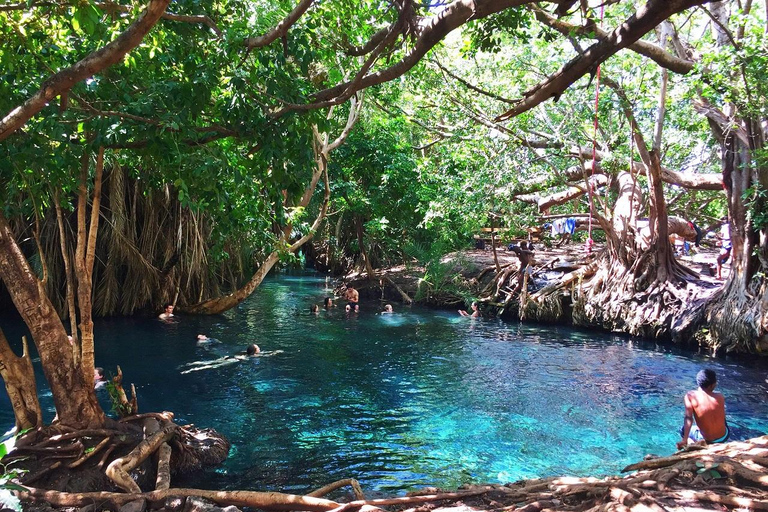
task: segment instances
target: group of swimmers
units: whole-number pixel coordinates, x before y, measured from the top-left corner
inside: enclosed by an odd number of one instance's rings
[[[342,299],[346,301],[345,310],[347,312],[359,312],[359,293],[354,287],[347,287]],[[323,307],[326,310],[330,310],[335,307],[334,301],[333,297],[328,296],[324,298]],[[386,304],[380,314],[387,314],[394,313],[393,305],[389,304]],[[310,314],[319,314],[320,308],[318,304],[312,304],[310,307]]]
[[[681,440],[677,442],[677,448],[681,449],[690,444],[709,444],[727,442],[731,433],[726,422],[724,395],[714,391],[717,383],[716,373],[710,369],[704,369],[697,373],[697,389],[687,392],[684,398],[685,413],[683,425],[680,430]],[[263,354],[257,344],[249,344],[244,351],[232,356],[225,356],[215,360],[190,363],[181,373],[183,374],[201,370],[220,367]],[[359,312],[359,292],[350,286],[343,296],[347,302],[345,306],[346,312]],[[481,316],[477,303],[473,302],[470,308],[471,312],[464,310],[458,311],[461,316],[477,318]],[[159,317],[162,321],[171,321],[173,317],[173,304],[167,304]],[[97,388],[105,384],[103,368],[96,368],[94,378]],[[332,297],[325,297],[323,305],[326,310],[335,307]],[[198,343],[205,343],[213,340],[202,333],[197,336]],[[381,314],[394,313],[392,305],[387,304]],[[310,309],[311,313],[319,313],[319,306],[314,303]],[[268,355],[280,353],[283,351],[274,351]]]

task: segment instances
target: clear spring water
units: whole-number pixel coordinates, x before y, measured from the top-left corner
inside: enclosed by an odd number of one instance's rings
[[[234,488],[304,492],[341,478],[356,477],[368,493],[390,493],[427,485],[453,488],[465,482],[505,482],[537,476],[613,474],[648,453],[672,454],[682,416],[682,394],[695,385],[695,373],[706,364],[718,372],[721,390],[726,396],[729,422],[738,437],[751,437],[768,431],[768,360],[716,359],[597,332],[458,317],[457,313],[395,306],[395,315],[379,315],[382,303],[363,300],[360,314],[346,315],[342,307],[315,316],[308,313],[310,303],[321,303],[329,282],[312,275],[270,277],[240,308],[217,317],[178,317],[178,323],[166,324],[154,319],[101,319],[96,324],[96,362],[110,373],[120,363],[127,382],[136,384],[141,411],[174,410],[179,421],[222,431],[234,443],[229,459],[220,468],[177,484],[214,488]],[[275,355],[236,362],[227,366],[184,373],[194,363],[238,352],[254,342]],[[0,427],[7,431],[14,421],[5,391],[0,399]],[[9,339],[19,339],[19,324],[0,318]],[[195,343],[198,332],[219,339],[220,343],[201,347]],[[53,415],[50,392],[42,391],[48,422]]]

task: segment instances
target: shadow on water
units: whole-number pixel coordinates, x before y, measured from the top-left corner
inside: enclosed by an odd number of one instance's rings
[[[326,281],[313,275],[283,275],[268,279],[248,301],[235,310],[216,317],[179,317],[177,323],[166,324],[155,319],[102,319],[96,323],[97,364],[112,373],[119,363],[128,381],[136,384],[141,411],[173,410],[179,421],[218,429],[230,438],[234,445],[228,462],[213,472],[177,483],[208,488],[269,489],[302,492],[340,478],[355,477],[370,491],[388,492],[426,485],[454,487],[466,482],[506,482],[535,476],[613,474],[648,453],[671,454],[682,417],[681,395],[695,384],[695,373],[704,365],[716,369],[727,401],[729,422],[737,436],[746,437],[762,434],[768,427],[766,362],[731,358],[716,359],[612,335],[559,327],[544,327],[458,317],[453,313],[398,306],[394,315],[380,315],[381,304],[361,303],[361,312],[348,314],[340,307],[310,315],[309,306],[331,293]],[[183,374],[195,362],[211,361],[243,350],[252,342],[272,356],[255,358]],[[9,429],[14,420],[5,394],[0,399],[0,428]],[[19,322],[1,318],[2,326],[12,341],[23,333]],[[47,421],[54,415],[49,391],[42,391]],[[218,343],[196,344],[198,332],[218,339]]]

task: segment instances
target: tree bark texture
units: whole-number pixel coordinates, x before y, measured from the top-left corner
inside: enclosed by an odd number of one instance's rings
[[[99,219],[104,159],[104,147],[100,147],[97,154],[94,179],[93,193],[89,226],[86,228],[88,193],[89,170],[87,151],[82,166],[78,193],[77,228],[77,242],[75,256],[75,273],[77,280],[77,295],[80,318],[79,328],[80,332],[79,340],[80,348],[80,369],[84,380],[90,387],[94,387],[94,339],[92,309],[93,285],[93,274]]]
[[[51,302],[44,292],[42,284],[30,267],[15,239],[11,228],[5,217],[0,214],[0,275],[16,307],[30,331],[39,353],[45,377],[50,386],[59,420],[62,424],[78,428],[98,427],[104,424],[104,414],[99,405],[92,385],[88,385],[75,365],[73,354],[63,324]]]
[[[728,199],[731,248],[731,270],[722,291],[712,302],[707,311],[710,343],[717,349],[721,348],[730,351],[762,352],[768,349],[768,247],[768,226],[755,224],[755,213],[768,211],[765,197],[757,194],[768,189],[768,167],[755,158],[755,152],[764,150],[766,136],[765,131],[766,119],[740,119],[727,116],[711,105],[701,103],[697,109],[707,116],[714,133],[721,144],[723,181]],[[745,196],[755,201],[750,208],[744,203]]]
[[[40,405],[38,400],[34,372],[28,350],[28,344],[25,336],[23,340],[23,352],[21,357],[15,355],[9,345],[4,334],[0,329],[0,375],[4,382],[13,410],[15,418],[15,428],[17,432],[41,426],[42,422],[42,415]]]

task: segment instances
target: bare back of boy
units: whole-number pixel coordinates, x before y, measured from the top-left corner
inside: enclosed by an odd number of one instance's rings
[[[726,431],[725,412],[725,404],[724,397],[721,393],[715,392],[708,393],[700,388],[687,393],[684,400],[686,409],[686,414],[692,414],[698,427],[705,439],[710,440],[718,439],[725,435]]]

